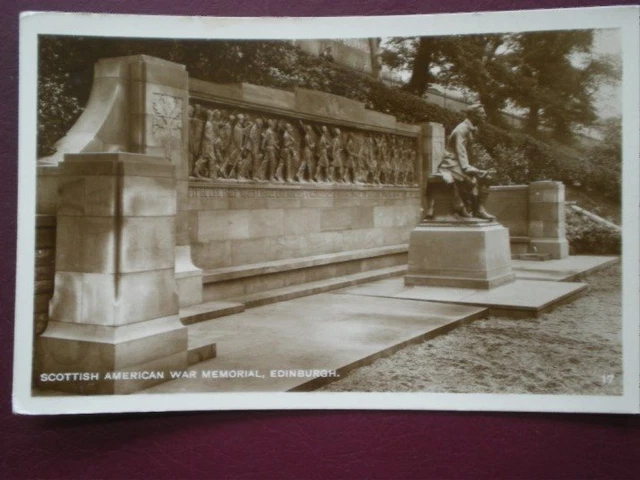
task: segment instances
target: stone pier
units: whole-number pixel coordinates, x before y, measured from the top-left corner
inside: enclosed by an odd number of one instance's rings
[[[55,154],[38,160],[38,214],[55,214],[59,166],[65,162],[65,154],[108,152],[130,152],[163,157],[175,166],[176,188],[176,233],[175,272],[181,306],[193,305],[202,302],[202,270],[193,265],[188,232],[188,201],[189,161],[188,157],[189,125],[187,111],[189,100],[189,76],[184,65],[145,55],[101,59],[95,64],[92,90],[85,110],[67,134],[57,142]]]
[[[567,257],[569,253],[569,247],[566,237],[565,210],[565,187],[561,182],[551,181],[537,181],[529,184],[529,224],[530,246],[535,253],[549,254],[554,259],[561,259]]]
[[[40,338],[41,374],[80,373],[98,374],[99,380],[83,381],[39,382],[40,387],[86,394],[111,393],[128,393],[161,382],[170,369],[184,369],[187,365],[187,331],[178,318],[179,305],[174,272],[176,236],[176,190],[175,167],[164,158],[130,153],[68,154],[60,167],[57,223],[55,289],[50,305],[48,326]],[[108,373],[123,380],[104,379]]]

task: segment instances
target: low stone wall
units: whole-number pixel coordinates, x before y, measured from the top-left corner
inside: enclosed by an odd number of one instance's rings
[[[193,183],[189,189],[190,231],[193,260],[196,265],[206,270],[279,260],[402,244],[407,242],[411,229],[418,223],[420,214],[420,196],[417,189],[409,188],[378,189],[374,188],[264,186],[259,188],[249,185],[201,185]]]
[[[510,230],[510,237],[529,237],[529,185],[511,185],[509,186],[496,186],[491,188],[491,193],[488,197],[486,207],[489,212],[495,215],[501,224]]]
[[[566,238],[565,216],[564,212],[565,196],[565,188],[561,182],[547,181],[539,181],[526,185],[504,186],[493,186],[487,201],[487,210],[496,216],[498,221],[509,230],[512,255],[530,253],[545,253],[556,259],[565,258],[568,254],[568,244]]]
[[[203,279],[204,283],[203,296],[205,301],[228,299],[237,299],[245,303],[248,297],[273,290],[348,276],[376,270],[379,278],[382,271],[389,268],[406,266],[408,245],[401,244],[388,247],[371,248],[331,254],[318,255],[280,261],[274,261],[206,271]],[[386,276],[400,273],[399,269],[382,275]],[[255,300],[249,302],[255,305]]]

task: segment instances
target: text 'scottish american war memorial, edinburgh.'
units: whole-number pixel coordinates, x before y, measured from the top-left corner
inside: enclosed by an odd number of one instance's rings
[[[602,37],[620,41],[614,30],[588,30],[423,37],[308,40],[177,40],[39,35],[37,200],[31,389],[33,397],[51,398],[125,395],[153,399],[156,395],[200,392],[393,391],[395,387],[349,387],[347,380],[365,366],[417,345],[426,345],[476,325],[513,325],[514,332],[533,321],[540,321],[586,299],[592,275],[618,268],[620,249],[620,165],[611,174],[618,192],[598,191],[596,159],[616,124],[599,122],[593,97],[551,79],[546,64],[530,59],[535,49],[565,48],[565,54],[547,61],[579,77],[584,61],[602,69],[588,84],[619,84],[614,62],[597,56],[591,47]],[[619,302],[616,316],[601,320],[612,324],[614,351],[608,373],[616,376],[603,390],[546,385],[542,388],[511,384],[494,392],[622,395],[621,316]],[[570,115],[559,102],[531,106],[536,91],[566,88],[575,97]],[[499,379],[499,365],[492,371],[481,355],[464,370]],[[590,177],[572,178],[576,157],[587,159]],[[431,54],[422,85],[416,64],[427,49]],[[604,197],[602,210],[580,200],[595,195]],[[590,244],[585,221],[603,238]],[[52,104],[63,110],[58,122],[51,119]],[[408,382],[403,391],[430,391]],[[473,385],[455,391],[474,393]],[[409,373],[399,366],[395,377]]]

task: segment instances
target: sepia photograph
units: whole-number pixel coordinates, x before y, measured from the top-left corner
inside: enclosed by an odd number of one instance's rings
[[[18,269],[13,411],[28,414],[85,413],[131,411],[331,408],[538,411],[637,413],[639,409],[638,226],[638,7],[609,7],[553,11],[349,18],[223,18],[27,13],[21,17]]]

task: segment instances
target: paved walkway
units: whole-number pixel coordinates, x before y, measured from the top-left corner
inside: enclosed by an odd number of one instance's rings
[[[184,378],[173,380],[146,390],[140,393],[271,391],[311,390],[381,356],[388,355],[413,342],[421,341],[443,333],[463,323],[488,315],[491,308],[501,305],[547,307],[580,293],[587,285],[580,283],[556,282],[579,276],[617,261],[617,257],[572,257],[564,260],[540,262],[514,261],[517,282],[488,291],[426,287],[405,287],[401,276],[328,293],[319,294],[250,309],[227,316],[189,325],[189,335],[201,341],[217,343],[217,357],[194,365],[189,368]],[[536,280],[527,280],[533,271]]]
[[[382,355],[388,354],[412,342],[420,341],[448,330],[463,322],[486,316],[487,312],[483,308],[398,299],[376,298],[344,294],[339,292],[315,295],[247,310],[241,313],[196,324],[189,327],[191,334],[217,342],[217,357],[189,367],[192,377],[172,381],[147,389],[143,393],[268,391],[309,390],[352,369],[370,362]]]

